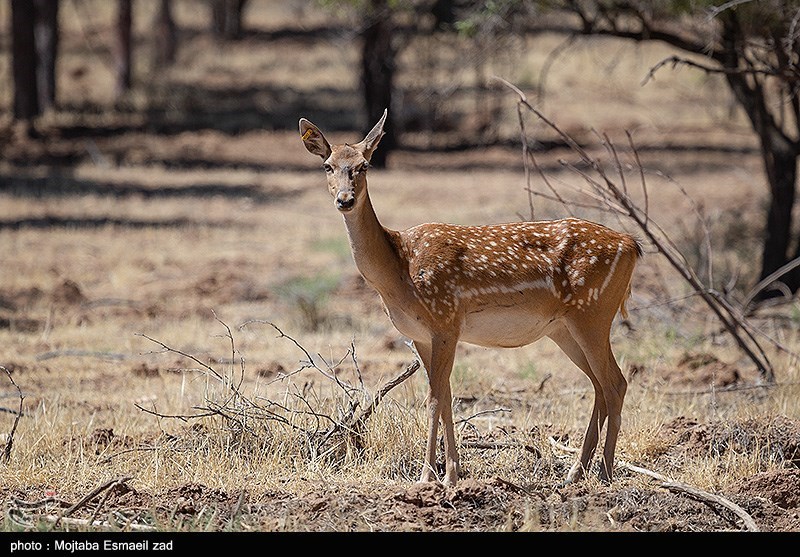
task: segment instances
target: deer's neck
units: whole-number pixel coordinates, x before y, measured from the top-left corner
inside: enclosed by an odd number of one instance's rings
[[[388,290],[398,291],[403,286],[402,275],[403,263],[396,247],[390,236],[390,231],[381,225],[375,213],[368,195],[362,205],[355,210],[343,215],[355,263],[365,280],[382,293]]]

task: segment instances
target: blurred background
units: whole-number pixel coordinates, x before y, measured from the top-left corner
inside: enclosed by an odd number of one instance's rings
[[[251,227],[226,240],[224,264],[253,260],[251,241],[262,231],[279,256],[293,258],[292,244],[268,227],[289,218],[281,232],[297,230],[300,254],[309,242],[349,264],[337,217],[325,202],[318,161],[305,151],[296,133],[299,117],[311,119],[335,141],[357,141],[389,107],[386,134],[372,162],[405,188],[389,187],[372,194],[388,196],[381,215],[389,227],[409,226],[428,219],[474,224],[522,218],[555,218],[571,212],[547,197],[533,204],[525,188],[546,189],[539,178],[533,186],[524,166],[529,153],[536,153],[544,171],[560,172],[574,157],[563,138],[520,106],[520,96],[496,78],[511,84],[585,148],[603,150],[604,142],[616,142],[630,169],[638,156],[658,191],[678,177],[691,192],[698,221],[687,221],[685,207],[670,197],[650,208],[665,218],[689,263],[714,287],[714,279],[749,303],[775,297],[789,301],[800,284],[795,199],[800,103],[797,98],[800,3],[790,0],[719,2],[677,1],[369,0],[7,0],[0,3],[0,227],[7,262],[5,308],[13,314],[26,304],[13,301],[29,288],[54,288],[68,279],[99,296],[119,297],[137,274],[113,284],[95,276],[77,281],[83,250],[66,263],[63,230],[91,234],[90,244],[117,238],[120,246],[147,245],[141,237],[149,230],[187,231],[177,245],[204,231]],[[302,259],[294,266],[277,266],[277,278],[247,278],[244,290],[272,292],[294,275],[319,275]],[[138,269],[164,269],[166,239],[152,239],[153,261],[130,263]],[[50,251],[53,260],[21,277],[14,261]],[[211,271],[196,280],[231,286],[231,277]],[[165,278],[167,285],[185,278],[199,258],[180,263],[181,275]],[[603,220],[591,209],[578,207],[581,216]],[[331,262],[320,256],[317,266],[324,269]],[[154,296],[168,305],[171,293]],[[303,238],[310,223],[316,235]]]
[[[2,172],[20,185],[20,166],[43,165],[62,171],[86,160],[109,165],[234,166],[261,169],[302,163],[256,147],[264,134],[294,130],[301,115],[330,131],[363,133],[390,107],[387,133],[374,164],[383,167],[395,151],[446,154],[490,146],[520,148],[520,134],[515,95],[492,78],[496,75],[513,83],[578,139],[590,138],[592,129],[609,133],[636,130],[642,148],[739,150],[761,148],[771,205],[761,219],[766,234],[758,278],[764,278],[798,255],[792,217],[797,150],[797,2],[790,0],[720,2],[702,1],[639,1],[412,0],[8,0],[0,4],[3,30],[0,40],[0,137]],[[543,151],[564,145],[546,131],[531,139],[533,147]],[[250,145],[230,154],[231,144],[217,145],[217,138],[238,138],[249,133]],[[800,285],[800,273],[785,276],[791,293]],[[459,161],[463,168],[479,163]]]

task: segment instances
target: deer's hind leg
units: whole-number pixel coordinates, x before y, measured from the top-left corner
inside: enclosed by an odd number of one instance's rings
[[[566,327],[562,326],[548,335],[561,349],[577,367],[581,369],[591,381],[594,388],[594,400],[592,414],[586,430],[579,458],[569,470],[565,483],[570,483],[580,480],[588,469],[595,452],[599,439],[600,433],[607,417],[607,408],[602,385],[597,379],[582,348]]]
[[[616,445],[621,426],[621,418],[623,403],[627,388],[627,383],[612,353],[610,341],[611,322],[593,323],[584,319],[567,321],[567,330],[574,341],[580,348],[591,371],[589,375],[595,388],[595,409],[592,416],[592,422],[587,430],[587,438],[596,446],[600,429],[607,420],[607,427],[600,476],[601,480],[609,482],[612,478],[613,464]],[[585,446],[582,452],[582,459],[587,450]]]

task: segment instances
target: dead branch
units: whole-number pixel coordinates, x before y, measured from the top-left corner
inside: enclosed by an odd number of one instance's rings
[[[740,305],[742,313],[748,312],[752,303],[755,298],[761,291],[770,286],[782,276],[799,266],[800,266],[800,256],[788,262],[772,273],[757,283],[748,293]],[[791,291],[785,297],[787,300],[792,298]]]
[[[457,424],[467,423],[474,418],[489,414],[500,413],[511,412],[511,410],[507,408],[496,408],[496,409],[481,411],[466,417],[460,419],[455,422]]]
[[[533,390],[538,393],[543,391],[544,388],[546,383],[552,378],[552,374],[547,372],[539,383],[539,385]]]
[[[159,418],[177,419],[186,422],[190,419],[193,419],[211,416],[216,414],[216,412],[205,412],[200,414],[186,415],[173,415],[160,413],[154,410],[148,409],[136,403],[133,405],[141,411]]]
[[[579,449],[570,447],[566,445],[559,443],[556,439],[549,435],[548,440],[551,446],[564,452],[573,453],[577,453]]]
[[[655,78],[655,73],[665,66],[671,65],[674,70],[679,64],[701,70],[709,74],[746,75],[761,75],[775,77],[783,76],[784,74],[776,69],[770,68],[761,69],[757,68],[747,68],[743,69],[708,66],[689,59],[681,57],[676,55],[672,55],[662,60],[651,68],[641,82],[642,86]]]
[[[647,213],[637,206],[624,188],[620,188],[615,181],[611,179],[601,162],[593,157],[568,134],[528,102],[527,98],[520,89],[501,77],[493,78],[518,95],[518,106],[523,106],[559,135],[580,158],[583,163],[597,175],[597,179],[591,176],[587,172],[572,165],[563,164],[580,175],[603,202],[616,214],[627,217],[634,222],[647,239],[701,298],[720,321],[739,347],[754,364],[763,378],[768,382],[774,382],[774,371],[768,357],[755,336],[757,334],[741,313],[736,309],[718,292],[702,283],[690,266],[685,263],[685,259],[680,251],[662,229],[656,225]],[[640,169],[640,177],[644,179],[644,174]]]
[[[20,388],[15,382],[11,373],[6,367],[0,365],[0,368],[5,372],[12,384],[17,389],[19,400],[19,405],[11,430],[8,435],[2,454],[2,462],[5,463],[9,462],[13,445],[14,437],[19,421],[23,414],[23,410],[24,396]]]
[[[475,441],[465,440],[460,443],[461,447],[474,449],[485,450],[514,449],[522,449],[536,455],[540,455],[537,448],[530,445],[516,442],[495,442]]]
[[[726,498],[720,496],[700,489],[681,482],[674,481],[663,475],[645,468],[633,465],[623,461],[619,461],[620,466],[634,472],[646,475],[660,481],[660,487],[664,488],[677,493],[685,493],[701,501],[718,505],[723,507],[733,512],[736,516],[740,518],[748,531],[756,532],[760,530],[752,517],[742,508]]]
[[[13,507],[28,509],[35,509],[48,506],[49,505],[54,504],[60,507],[70,507],[72,504],[64,500],[52,497],[53,496],[34,501],[27,501],[16,498],[12,498]]]
[[[128,449],[125,449],[109,455],[99,462],[102,464],[110,463],[115,457],[128,453],[143,451],[157,451],[162,447],[154,446],[140,446],[132,448]]]
[[[742,508],[726,498],[707,492],[679,482],[664,482],[660,486],[671,491],[680,493],[682,492],[702,501],[715,504],[723,507],[733,512],[736,516],[740,518],[748,531],[759,532],[759,528],[751,516]]]
[[[238,350],[236,348],[234,339],[230,327],[217,316],[216,312],[212,308],[212,314],[214,315],[214,319],[224,327],[226,331],[225,337],[229,339],[231,348],[231,379],[233,379],[233,366],[237,359]],[[237,392],[244,379],[244,358],[239,354],[239,360],[241,364],[241,376],[238,384],[232,391]]]
[[[731,501],[722,497],[699,489],[684,483],[675,481],[657,472],[642,467],[636,466],[622,460],[618,460],[617,465],[633,472],[645,475],[660,481],[660,487],[667,489],[674,492],[683,492],[702,501],[719,505],[730,510],[740,518],[748,531],[760,531],[752,517],[743,509]],[[561,444],[552,437],[548,437],[548,440],[552,446],[560,450],[571,453],[575,453],[579,450]]]
[[[269,321],[252,319],[239,326],[240,330],[251,323],[270,325],[278,334],[279,339],[285,338],[295,345],[306,357],[305,361],[301,361],[302,366],[301,369],[305,369],[312,368],[319,372],[327,378],[333,381],[348,394],[359,391],[359,389],[342,381],[333,371],[338,364],[331,366],[326,363],[328,370],[325,370],[316,364],[309,351],[291,336],[285,333],[280,327]],[[339,364],[349,356],[345,355],[340,361]],[[325,361],[322,357],[318,355],[319,358]]]
[[[171,347],[161,341],[154,339],[143,333],[135,333],[136,336],[140,336],[162,347],[165,352],[171,352],[184,357],[196,363],[206,370],[212,373],[215,378],[224,383],[224,378],[214,368],[192,355],[177,349]]]
[[[121,361],[127,359],[128,355],[119,353],[70,349],[45,352],[36,356],[36,361],[42,361],[65,356],[83,357],[87,357],[117,361]]]
[[[545,98],[545,91],[548,77],[550,70],[559,57],[571,47],[579,39],[580,35],[576,33],[570,33],[566,38],[549,52],[540,70],[536,95],[538,104],[543,105]]]
[[[127,476],[123,476],[108,481],[98,486],[76,503],[61,513],[60,512],[60,517],[64,518],[69,516],[87,504],[101,493],[109,489],[118,485],[123,485],[133,477]]]
[[[403,372],[396,377],[385,384],[376,394],[373,398],[370,404],[358,417],[354,423],[359,424],[365,423],[373,413],[378,405],[387,394],[394,388],[402,383],[414,374],[420,367],[420,362],[417,360],[408,365]]]

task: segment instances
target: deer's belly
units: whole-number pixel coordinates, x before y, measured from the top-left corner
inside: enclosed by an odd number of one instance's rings
[[[489,347],[517,347],[529,344],[543,337],[556,326],[552,315],[538,315],[528,307],[512,308],[492,306],[468,312],[465,316],[461,331],[460,340],[472,344]]]

